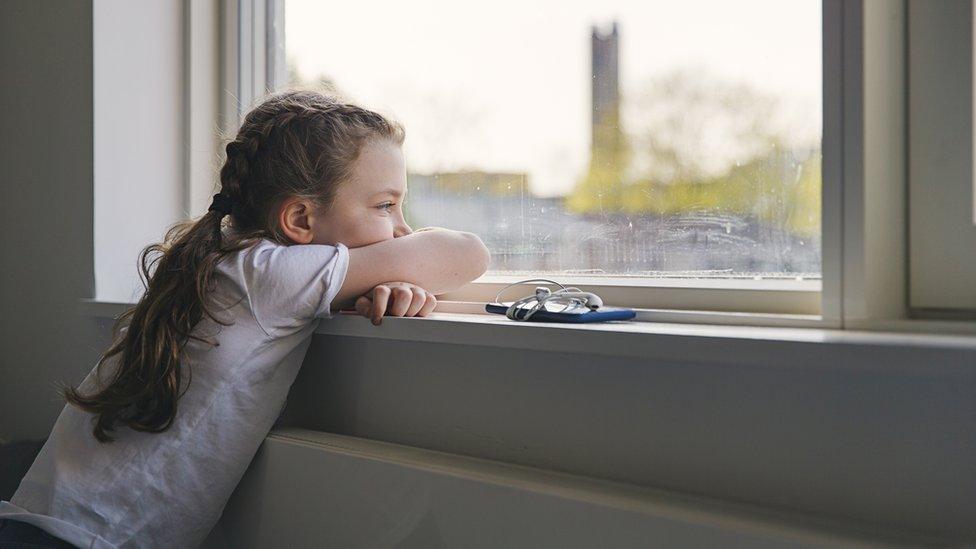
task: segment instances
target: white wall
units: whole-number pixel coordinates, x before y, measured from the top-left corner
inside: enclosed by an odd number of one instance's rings
[[[184,216],[185,175],[184,171],[183,68],[183,2],[160,0],[132,2],[127,0],[95,0],[93,4],[94,98],[95,268],[97,299],[109,301],[132,302],[141,295],[142,287],[136,266],[138,254],[146,245],[161,241],[166,228]]]

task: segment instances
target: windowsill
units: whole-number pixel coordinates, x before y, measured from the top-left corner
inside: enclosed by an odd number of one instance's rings
[[[825,346],[902,347],[959,349],[976,350],[976,337],[971,336],[891,333],[813,328],[795,328],[640,322],[619,322],[594,324],[516,323],[498,315],[453,313],[435,313],[426,318],[385,318],[380,326],[374,326],[364,317],[343,313],[321,323],[316,333],[324,335],[524,349],[543,351],[591,354],[607,356],[729,361],[730,345],[743,349],[786,344],[816,344]],[[741,357],[754,363],[763,353]]]
[[[638,321],[585,324],[568,324],[535,322],[517,323],[498,315],[480,313],[482,305],[474,303],[441,302],[437,312],[426,318],[385,317],[380,326],[373,326],[368,320],[353,313],[338,313],[331,319],[321,323],[316,333],[324,335],[524,349],[630,357],[664,357],[672,355],[680,359],[728,360],[729,347],[723,343],[749,347],[776,344],[817,344],[829,346],[904,347],[976,350],[976,334],[968,333],[970,322],[955,326],[961,333],[951,335],[950,327],[961,323],[926,321],[891,321],[876,327],[887,331],[839,329],[822,326],[820,317],[804,315],[762,315],[743,313],[639,310]],[[78,313],[93,318],[114,319],[132,304],[83,299],[79,303]],[[926,326],[929,333],[906,333],[913,327]]]

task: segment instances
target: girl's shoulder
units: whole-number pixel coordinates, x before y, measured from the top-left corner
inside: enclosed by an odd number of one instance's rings
[[[329,263],[348,257],[348,250],[345,245],[339,244],[334,246],[321,244],[283,244],[267,238],[259,238],[247,246],[229,255],[232,259],[255,268],[260,268],[262,272],[273,272],[279,269],[284,269],[292,273],[294,269],[305,270],[317,270]]]
[[[234,254],[220,267],[225,275],[233,279],[246,293],[254,314],[267,333],[271,334],[280,330],[290,331],[313,318],[329,317],[331,301],[341,288],[348,266],[348,250],[342,243],[335,246],[315,244],[286,245],[267,239],[261,239]]]

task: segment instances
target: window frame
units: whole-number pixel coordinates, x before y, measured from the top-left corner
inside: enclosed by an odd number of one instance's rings
[[[810,326],[814,327],[926,331],[945,329],[945,325],[911,321],[907,300],[906,140],[907,130],[905,111],[907,94],[906,59],[906,0],[822,0],[823,133],[822,142],[822,277],[817,288],[787,280],[642,279],[638,284],[628,284],[626,277],[579,281],[571,276],[554,276],[610,298],[608,303],[638,306],[640,318],[706,323]],[[284,44],[284,26],[273,21],[283,14],[285,0],[219,0],[222,4],[222,73],[224,121],[231,119],[236,123],[263,84],[269,90],[282,80],[281,70],[269,75],[267,59],[281,59],[273,49]],[[490,300],[511,277],[491,273],[444,297],[438,311],[472,311],[474,304]],[[976,323],[953,324],[954,331],[976,332]],[[251,35],[250,49],[243,46]]]

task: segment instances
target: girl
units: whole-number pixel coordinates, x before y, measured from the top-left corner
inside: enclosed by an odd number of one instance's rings
[[[440,229],[412,232],[403,217],[402,205],[406,192],[402,126],[376,113],[311,92],[288,92],[270,97],[247,115],[235,140],[226,145],[226,161],[220,172],[221,189],[206,216],[169,230],[163,244],[147,247],[140,258],[147,290],[136,306],[119,318],[117,338],[77,390],[65,389],[67,404],[53,427],[52,433],[10,502],[0,502],[0,542],[33,539],[37,546],[68,547],[61,539],[81,547],[194,547],[206,537],[282,407],[319,321],[338,309],[352,307],[378,325],[383,315],[425,316],[435,307],[435,294],[454,289],[483,274],[490,253],[475,235]]]

